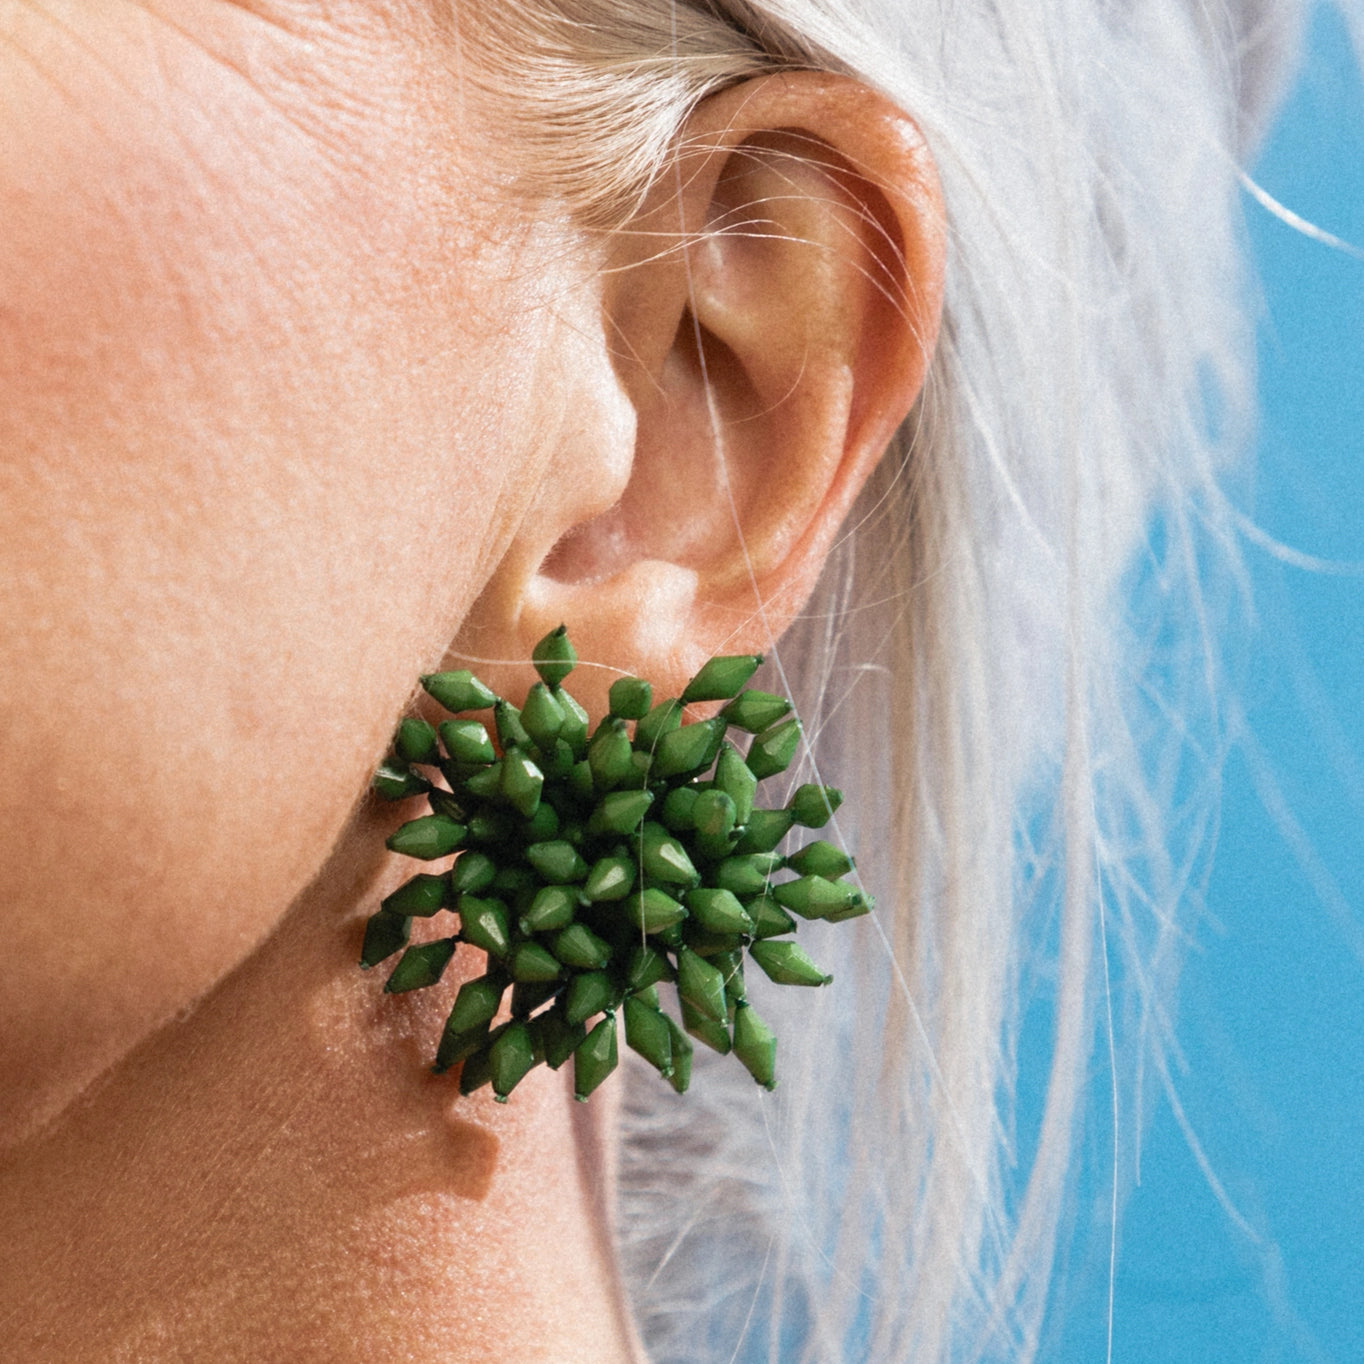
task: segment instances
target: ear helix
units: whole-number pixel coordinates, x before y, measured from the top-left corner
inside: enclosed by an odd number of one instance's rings
[[[368,969],[402,951],[384,989],[396,993],[436,985],[462,942],[487,953],[486,972],[460,987],[436,1050],[436,1072],[458,1065],[464,1095],[490,1084],[499,1102],[540,1062],[557,1069],[573,1058],[576,1098],[584,1101],[618,1064],[618,1015],[623,1017],[626,1042],[683,1093],[690,1079],[694,1039],[739,1059],[761,1085],[775,1087],[776,1038],[748,1001],[744,969],[749,960],[776,984],[818,986],[830,981],[793,939],[797,918],[838,921],[870,913],[872,900],[846,878],[853,859],[821,839],[787,855],[776,850],[794,826],[823,827],[843,799],[834,788],[804,784],[782,809],[755,806],[758,784],[788,768],[802,739],[801,724],[784,698],[744,687],[762,661],[759,655],[712,658],[676,698],[655,702],[649,682],[624,676],[610,689],[609,712],[597,727],[562,685],[578,659],[562,625],[537,644],[532,659],[540,677],[518,709],[465,670],[424,676],[424,689],[455,717],[437,726],[413,717],[400,724],[392,754],[373,779],[376,792],[393,802],[424,797],[431,810],[404,823],[388,840],[390,850],[427,862],[458,855],[448,871],[419,873],[386,898],[367,923],[360,965]],[[460,927],[448,936],[410,947],[411,920],[454,912]],[[726,701],[714,719],[682,723],[688,704]],[[658,986],[675,985],[680,1023],[662,1008]],[[728,740],[734,731],[749,737],[746,754]]]

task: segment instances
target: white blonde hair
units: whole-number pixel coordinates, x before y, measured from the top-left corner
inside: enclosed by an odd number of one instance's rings
[[[1180,811],[1187,838],[1171,838],[1171,815],[1190,763],[1216,766],[1195,737],[1216,706],[1211,620],[1223,603],[1202,559],[1230,543],[1218,481],[1249,410],[1248,337],[1241,310],[1236,175],[1248,109],[1272,86],[1275,44],[1294,6],[1119,0],[505,0],[472,19],[486,77],[513,95],[536,184],[600,227],[615,227],[664,168],[688,111],[705,95],[756,73],[792,65],[850,72],[885,91],[920,123],[941,171],[951,234],[944,329],[923,398],[866,493],[814,599],[778,655],[815,741],[806,768],[850,791],[838,834],[858,849],[863,880],[880,898],[875,920],[801,936],[838,979],[813,999],[761,1001],[782,1039],[781,1088],[765,1096],[733,1064],[701,1069],[684,1104],[648,1074],[628,1092],[618,1234],[631,1302],[655,1360],[1027,1360],[1036,1352],[1086,1073],[1096,1035],[1116,1040],[1112,1130],[1135,1139],[1143,1070],[1163,1065],[1166,1015],[1205,802]],[[1019,1028],[1030,997],[1054,998],[1053,1060],[1040,1122],[1020,1121],[1013,1082]],[[1135,609],[1123,577],[1141,555],[1147,600]]]

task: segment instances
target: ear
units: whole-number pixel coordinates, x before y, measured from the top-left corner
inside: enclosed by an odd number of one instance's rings
[[[626,229],[613,235],[601,286],[601,354],[581,357],[580,383],[597,383],[601,401],[583,404],[589,419],[564,437],[534,508],[462,636],[473,654],[523,658],[539,635],[565,621],[583,658],[678,688],[713,653],[767,650],[808,598],[847,511],[919,393],[938,329],[945,255],[944,219],[935,168],[916,125],[890,101],[848,77],[801,71],[758,78],[704,101],[684,128],[673,166],[659,178]],[[633,420],[619,420],[621,395]]]

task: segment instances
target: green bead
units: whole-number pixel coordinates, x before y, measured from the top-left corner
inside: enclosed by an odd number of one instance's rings
[[[640,1000],[656,1010],[662,1009],[659,993],[656,985],[650,985],[643,989],[632,992],[630,997]]]
[[[527,754],[517,748],[506,751],[503,759],[500,786],[502,796],[528,820],[535,814],[539,807],[544,781],[543,773]]]
[[[686,942],[686,937],[682,924],[674,924],[652,934],[663,948],[674,951]]]
[[[650,683],[635,677],[622,677],[612,684],[609,694],[609,704],[611,713],[627,720],[640,720],[646,716],[652,705],[652,687]]]
[[[464,823],[465,813],[463,805],[452,793],[434,787],[429,793],[429,802],[432,813],[444,816],[456,823]]]
[[[714,958],[741,949],[749,935],[742,933],[716,933],[701,927],[692,921],[684,926],[683,937],[686,945],[699,955],[708,958]]]
[[[643,826],[641,863],[645,875],[654,881],[690,887],[699,884],[700,877],[682,844],[658,824],[647,821]]]
[[[456,939],[452,937],[410,947],[406,950],[386,982],[384,989],[389,993],[399,993],[430,986],[438,982],[453,956],[456,948]]]
[[[728,1016],[724,995],[724,978],[717,968],[690,948],[684,947],[679,949],[677,961],[677,987],[680,998],[713,1020],[722,1021]]]
[[[451,790],[459,799],[467,801],[468,796],[466,783],[469,778],[482,770],[482,766],[461,764],[443,756],[437,764],[441,772],[445,777]]]
[[[823,972],[795,941],[753,941],[748,950],[749,954],[773,981],[780,984],[815,986],[827,984],[832,980],[832,976]]]
[[[563,1010],[558,1005],[533,1019],[531,1025],[539,1034],[539,1040],[544,1052],[546,1065],[557,1071],[569,1058],[586,1037],[586,1030],[582,1023],[570,1024]]]
[[[735,822],[739,825],[746,825],[751,815],[757,786],[757,780],[742,755],[727,743],[722,746],[717,762],[715,778],[716,788],[730,797],[734,803],[736,813]]]
[[[525,851],[526,859],[548,884],[561,885],[579,882],[587,875],[588,865],[568,840],[559,839],[529,845]]]
[[[514,1018],[526,1019],[546,1002],[558,994],[562,987],[561,981],[557,978],[549,980],[520,980],[513,983],[509,1008]]]
[[[439,727],[440,737],[451,760],[456,763],[469,766],[480,766],[493,763],[497,756],[486,727],[478,720],[458,719],[443,722]]]
[[[673,1069],[672,1052],[672,1038],[667,1018],[656,1008],[631,995],[624,1000],[623,1011],[627,1044],[660,1072],[666,1078],[670,1077]]]
[[[460,1093],[467,1096],[491,1081],[491,1047],[510,1024],[505,1023],[490,1033],[484,1043],[464,1060],[460,1078]]]
[[[633,750],[624,721],[609,716],[598,729],[589,746],[587,758],[592,773],[595,790],[608,791],[620,785],[636,774],[631,759]]]
[[[635,882],[637,868],[633,859],[622,857],[606,857],[598,860],[592,868],[583,887],[583,898],[590,902],[606,902],[620,900],[628,895]]]
[[[694,829],[694,813],[696,805],[702,794],[694,785],[682,785],[672,789],[665,798],[660,813],[660,818],[665,827],[675,833],[688,833]]]
[[[806,919],[821,919],[852,906],[857,895],[856,888],[845,883],[833,882],[819,876],[812,875],[774,886],[771,893],[784,908]]]
[[[421,686],[450,713],[484,709],[494,705],[498,697],[468,670],[457,670],[425,675],[420,678]]]
[[[697,923],[710,932],[747,934],[753,931],[754,923],[733,893],[725,889],[704,888],[688,891],[686,898],[687,907]]]
[[[461,986],[446,1023],[446,1032],[458,1035],[468,1033],[491,1021],[498,1011],[505,988],[505,977],[486,975],[467,981]]]
[[[771,851],[779,845],[794,823],[794,816],[790,810],[776,810],[754,809],[751,814],[745,829],[735,846],[736,853],[745,854]]]
[[[743,1003],[737,1009],[734,1022],[734,1052],[760,1085],[771,1091],[775,1087],[776,1037],[749,1004]]]
[[[396,801],[423,794],[431,789],[430,782],[404,765],[389,761],[378,768],[372,780],[372,787],[381,798],[390,801]]]
[[[434,763],[439,757],[436,732],[426,720],[409,716],[401,721],[396,735],[395,746],[398,755],[408,763]]]
[[[746,999],[746,993],[743,970],[743,951],[739,948],[717,955],[710,960],[721,973],[724,980],[725,995],[728,1003],[736,1004]]]
[[[682,722],[682,703],[676,699],[667,699],[656,704],[645,717],[637,722],[633,744],[637,750],[651,754],[664,735],[677,729]]]
[[[577,908],[578,900],[576,889],[558,885],[550,885],[542,888],[537,892],[529,908],[519,921],[519,926],[523,934],[556,931],[566,927],[572,922]]]
[[[662,735],[653,752],[651,779],[660,780],[703,770],[714,761],[723,738],[725,727],[723,720],[716,719],[683,726]]]
[[[574,1053],[575,1063],[574,1077],[575,1097],[578,1101],[585,1101],[616,1067],[618,1062],[618,1050],[616,1024],[614,1015],[609,1015],[595,1026]]]
[[[684,999],[681,1002],[682,1023],[687,1033],[703,1042],[721,1055],[728,1054],[732,1045],[729,1030],[726,1023],[711,1017],[693,1006]]]
[[[648,933],[659,933],[686,918],[689,912],[683,905],[656,887],[649,887],[636,896],[631,896],[627,902],[626,909],[629,920],[636,927]]]
[[[494,719],[499,741],[504,753],[513,747],[528,749],[532,742],[521,721],[519,708],[500,698],[494,708]]]
[[[525,1023],[515,1020],[490,1046],[490,1069],[491,1081],[497,1101],[506,1103],[507,1097],[535,1063],[534,1047],[530,1031]]]
[[[382,909],[367,920],[360,962],[361,969],[370,969],[406,945],[410,935],[410,918],[390,913]]]
[[[788,858],[788,865],[801,875],[816,875],[832,880],[851,872],[855,865],[854,859],[833,844],[823,840],[818,840],[803,848]]]
[[[550,948],[556,958],[566,966],[578,971],[591,971],[603,969],[609,963],[612,954],[610,946],[582,923],[575,923],[555,934],[550,944]]]
[[[569,774],[567,785],[570,793],[585,803],[592,801],[595,794],[594,780],[590,764],[584,759],[576,763]]]
[[[501,794],[502,760],[496,760],[490,765],[482,768],[464,777],[462,784],[465,792],[482,800],[493,800]]]
[[[795,823],[811,828],[822,828],[843,803],[842,791],[834,787],[808,783],[798,788],[788,805]]]
[[[531,754],[548,780],[558,781],[570,772],[576,760],[572,747],[562,739],[556,739],[548,749],[535,748]]]
[[[712,879],[715,885],[741,897],[765,893],[772,872],[780,867],[782,859],[771,853],[759,853],[726,858],[715,867]]]
[[[791,704],[789,700],[768,692],[756,690],[746,690],[738,695],[721,710],[720,715],[731,726],[755,734],[770,727],[787,716],[791,710]]]
[[[543,945],[534,941],[523,941],[514,946],[506,966],[515,982],[538,982],[558,980],[562,974],[560,963]]]
[[[468,1031],[453,1031],[447,1026],[441,1037],[433,1068],[438,1073],[443,1073],[456,1063],[463,1062],[488,1045],[490,1035],[488,1025],[484,1023]]]
[[[574,848],[580,849],[587,844],[587,832],[585,823],[581,820],[566,816],[563,820],[559,839],[570,843]]]
[[[682,695],[683,704],[698,702],[729,699],[742,689],[763,661],[763,655],[720,656],[709,660],[688,684]]]
[[[550,687],[558,687],[573,670],[578,660],[577,653],[569,640],[566,627],[562,624],[542,638],[535,646],[532,655],[532,661],[543,682]]]
[[[504,900],[516,900],[524,898],[528,903],[540,885],[539,879],[529,867],[518,865],[509,865],[498,868],[492,882],[493,898]]]
[[[626,836],[635,832],[653,803],[655,797],[651,791],[640,789],[614,791],[604,796],[590,817],[588,827],[591,834]]]
[[[558,737],[566,718],[563,706],[544,683],[540,682],[532,686],[521,709],[521,723],[537,746],[542,749],[552,748]]]
[[[793,759],[800,743],[803,731],[799,718],[793,717],[764,731],[756,737],[749,751],[747,763],[756,778],[761,780],[784,771]]]
[[[514,824],[504,813],[488,810],[479,810],[468,819],[468,836],[470,842],[483,845],[499,844],[507,841],[514,834]]]
[[[430,917],[442,908],[447,901],[451,884],[447,875],[436,875],[421,873],[410,879],[382,901],[382,908],[392,914],[422,917]]]
[[[583,758],[586,753],[590,723],[589,717],[585,709],[568,693],[561,689],[556,689],[554,694],[564,713],[564,720],[558,736],[559,740],[568,744],[575,760]]]
[[[565,1001],[565,1011],[568,1022],[575,1025],[583,1023],[590,1017],[614,1007],[620,996],[620,991],[608,972],[600,970],[580,973],[571,978]]]
[[[460,1076],[460,1094],[466,1098],[491,1081],[491,1075],[489,1053],[489,1043],[485,1040],[484,1044],[464,1061]]]
[[[460,847],[468,833],[468,828],[442,815],[428,815],[406,822],[387,839],[386,846],[393,852],[423,860],[432,860],[446,856]]]
[[[689,1087],[691,1076],[694,1050],[691,1040],[673,1020],[665,1015],[669,1029],[673,1070],[670,1079],[675,1091],[680,1094],[685,1093]]]
[[[630,991],[637,993],[661,982],[673,979],[673,972],[666,957],[651,945],[643,944],[634,948],[628,963],[626,973],[627,984]]]
[[[692,821],[697,832],[711,838],[725,838],[731,833],[737,820],[737,809],[734,799],[723,790],[713,789],[699,793],[692,807]]]
[[[560,831],[561,825],[560,817],[553,806],[542,800],[532,816],[527,820],[521,835],[530,843],[542,842],[553,840]]]
[[[765,939],[796,931],[796,923],[786,911],[769,895],[764,895],[748,903],[746,908],[755,923],[754,938]]]
[[[854,889],[847,905],[823,916],[825,923],[837,923],[870,914],[874,907],[874,898]]]
[[[496,957],[504,957],[510,946],[509,924],[506,907],[499,900],[479,898],[469,894],[463,894],[458,901],[462,935],[466,941]]]

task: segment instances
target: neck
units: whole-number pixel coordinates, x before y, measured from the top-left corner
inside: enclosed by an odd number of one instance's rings
[[[428,1061],[458,979],[480,973],[472,948],[449,983],[406,996],[383,996],[378,980],[355,969],[365,909],[406,872],[338,853],[269,939],[190,1013],[154,1034],[42,1133],[0,1158],[0,1336],[24,1360],[207,1358],[218,1360],[576,1360],[626,1361],[639,1358],[616,1282],[608,1235],[603,1091],[588,1106],[573,1105],[564,1077],[538,1067],[502,1107],[486,1091],[461,1099],[453,1076],[433,1077]],[[381,845],[358,831],[346,844]]]

